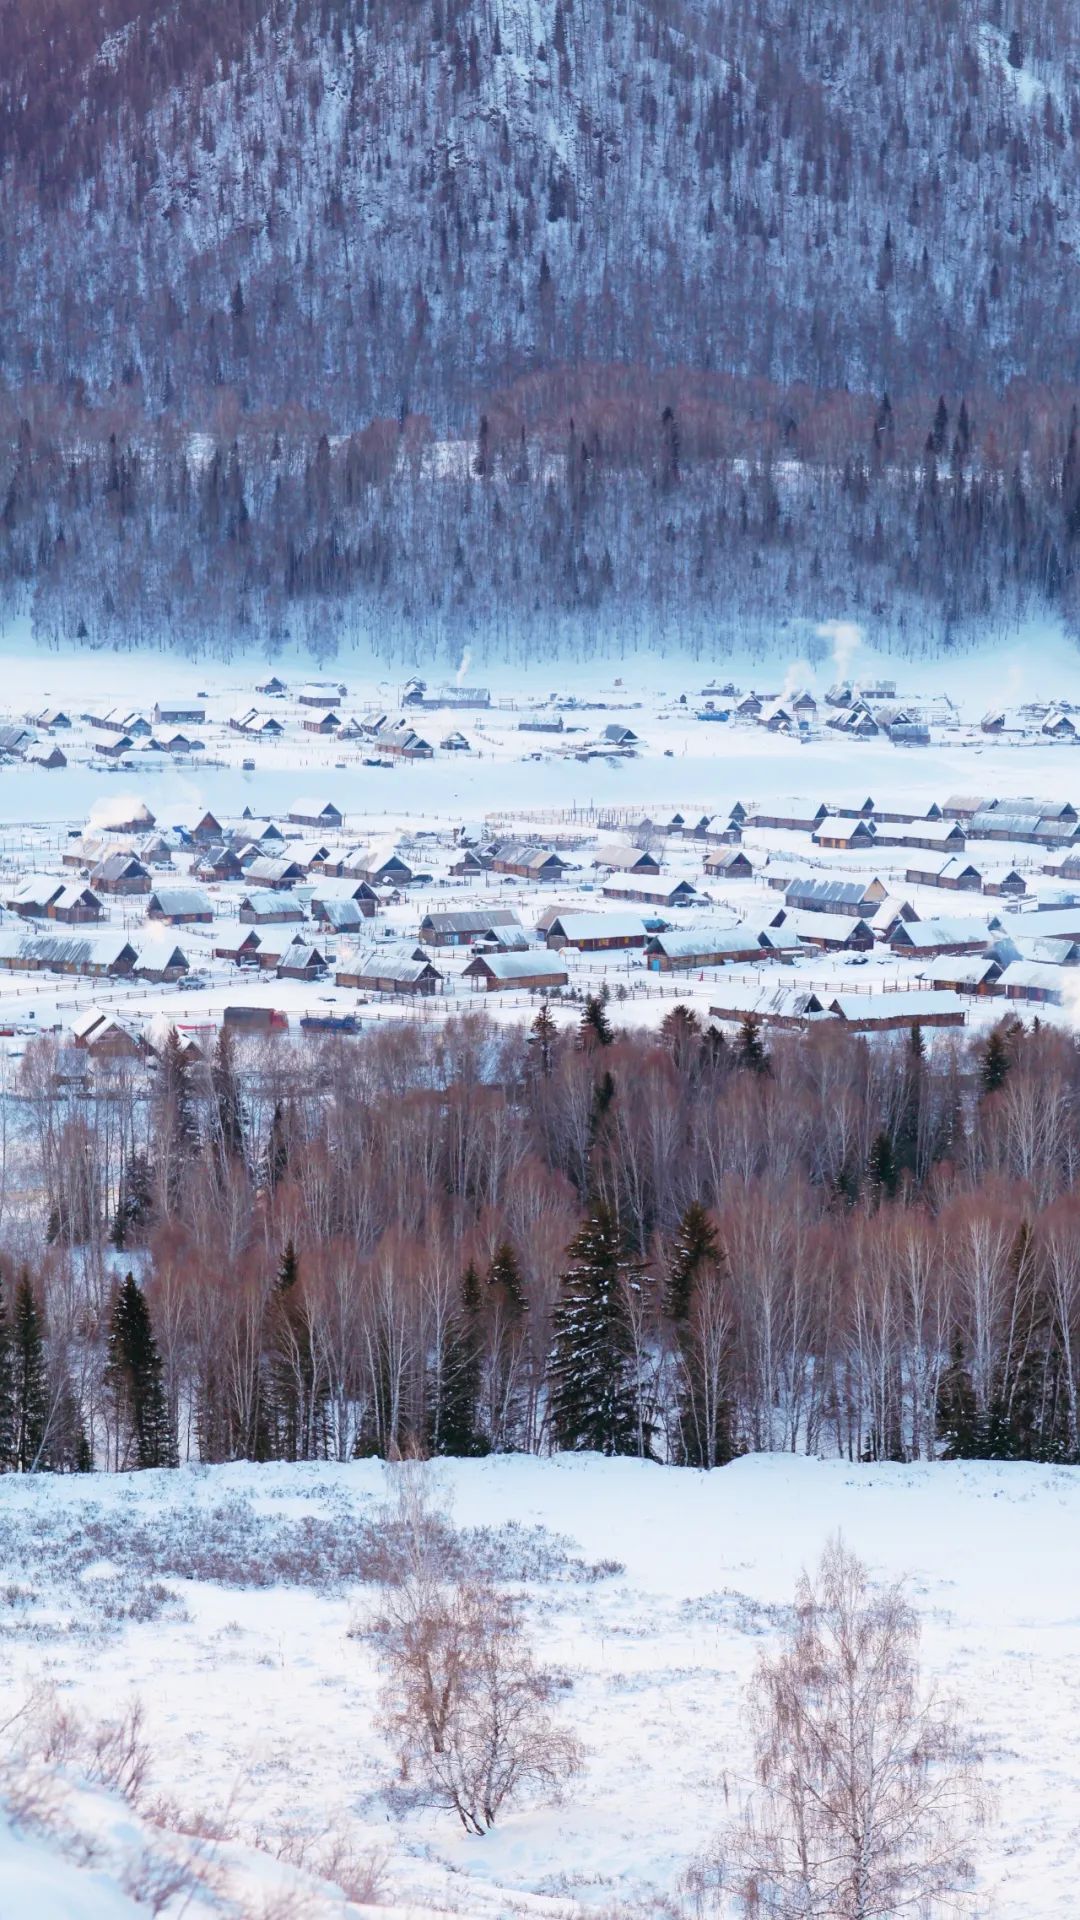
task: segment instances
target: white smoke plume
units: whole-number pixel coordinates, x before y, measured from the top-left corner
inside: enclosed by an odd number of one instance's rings
[[[848,678],[852,661],[862,643],[861,628],[854,622],[836,620],[823,623],[816,630],[820,638],[832,641],[833,653],[833,667],[838,679]]]

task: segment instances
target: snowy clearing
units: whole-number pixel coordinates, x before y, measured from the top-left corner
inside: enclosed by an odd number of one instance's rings
[[[586,1457],[446,1463],[432,1472],[458,1526],[484,1528],[510,1579],[522,1576],[539,1649],[571,1674],[565,1710],[589,1750],[586,1775],[566,1806],[515,1808],[485,1840],[468,1840],[444,1812],[391,1813],[389,1752],[373,1726],[378,1681],[369,1647],[352,1633],[376,1605],[375,1588],[348,1575],[349,1555],[395,1473],[376,1464],[218,1468],[89,1480],[3,1482],[0,1564],[5,1586],[0,1662],[4,1714],[45,1680],[64,1704],[99,1713],[140,1695],[146,1708],[155,1788],[190,1814],[227,1812],[238,1846],[344,1831],[353,1847],[388,1850],[383,1901],[419,1913],[564,1917],[575,1911],[655,1913],[742,1795],[748,1776],[742,1690],[789,1603],[796,1578],[838,1528],[879,1579],[905,1575],[922,1620],[926,1670],[961,1699],[985,1746],[999,1801],[980,1851],[980,1887],[998,1920],[1063,1920],[1072,1915],[1080,1812],[1076,1593],[1080,1576],[1080,1477],[1075,1470],[989,1464],[863,1467],[773,1456],[748,1458],[708,1475]],[[71,1920],[127,1920],[129,1905],[57,1881],[56,1911]],[[153,1588],[157,1618],[123,1617],[116,1604]],[[324,1888],[312,1912],[344,1911]]]

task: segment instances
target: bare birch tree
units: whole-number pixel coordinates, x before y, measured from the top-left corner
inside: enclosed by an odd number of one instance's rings
[[[725,1861],[743,1914],[773,1920],[934,1920],[969,1909],[973,1876],[968,1844],[985,1814],[977,1753],[960,1728],[955,1709],[920,1684],[918,1619],[899,1584],[874,1589],[863,1566],[837,1538],[828,1546],[815,1577],[802,1576],[786,1641],[778,1653],[760,1662],[750,1701],[758,1789],[741,1826],[730,1836]]]
[[[428,1501],[426,1477],[418,1462],[399,1467],[399,1500],[394,1533],[397,1545],[383,1609],[374,1630],[385,1673],[382,1727],[397,1749],[402,1781],[428,1803],[455,1811],[468,1834],[481,1835],[491,1828],[505,1802],[528,1789],[555,1800],[583,1765],[580,1746],[549,1711],[558,1687],[557,1675],[535,1663],[518,1600],[479,1572],[451,1575]]]

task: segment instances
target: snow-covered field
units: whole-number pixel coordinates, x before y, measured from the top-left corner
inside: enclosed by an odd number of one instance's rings
[[[522,1578],[538,1647],[572,1678],[563,1708],[588,1748],[587,1771],[565,1805],[516,1807],[484,1840],[467,1839],[447,1813],[393,1810],[391,1756],[374,1726],[378,1677],[369,1645],[355,1633],[377,1606],[377,1588],[353,1574],[395,1471],[376,1464],[218,1468],[82,1480],[4,1481],[0,1512],[0,1722],[43,1682],[64,1707],[99,1716],[141,1698],[152,1755],[152,1798],[173,1802],[186,1828],[223,1822],[237,1869],[269,1890],[303,1879],[314,1916],[348,1912],[331,1890],[276,1859],[324,1858],[331,1835],[363,1858],[385,1855],[379,1902],[404,1913],[494,1916],[656,1915],[737,1804],[749,1780],[743,1694],[758,1655],[774,1637],[798,1575],[838,1529],[879,1578],[907,1577],[922,1620],[925,1671],[964,1702],[965,1717],[983,1741],[997,1806],[979,1847],[980,1890],[995,1920],[1073,1920],[1080,1826],[1080,1475],[1075,1470],[989,1464],[866,1467],[783,1457],[752,1457],[707,1475],[640,1464],[568,1457],[449,1463],[430,1470],[459,1527],[490,1529],[511,1578]],[[86,1814],[103,1847],[94,1869],[56,1863],[56,1843],[0,1838],[1,1911],[15,1920],[125,1920],[138,1910],[114,1893],[139,1825],[102,1794]],[[15,1871],[43,1872],[50,1901]]]

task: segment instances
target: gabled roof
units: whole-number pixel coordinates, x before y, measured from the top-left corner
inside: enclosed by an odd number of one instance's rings
[[[633,913],[573,911],[559,913],[550,923],[548,931],[557,935],[562,934],[571,945],[583,940],[643,938],[645,930],[641,916]]]
[[[875,876],[868,876],[867,881],[855,880],[850,881],[809,878],[796,878],[790,881],[785,891],[785,900],[795,906],[811,901],[824,907],[846,905],[858,906],[867,901],[867,894]]]
[[[190,969],[189,959],[183,948],[167,936],[158,935],[140,937],[137,942],[137,956],[134,968],[135,973],[161,973],[174,970],[186,972]]]
[[[785,907],[780,925],[806,941],[836,941],[841,944],[850,941],[854,936],[872,938],[872,930],[866,918],[819,911],[804,911]]]
[[[444,976],[420,948],[414,949],[392,943],[359,946],[342,954],[337,963],[338,974],[363,979],[399,981],[403,984],[412,985],[421,979],[433,975],[440,980]]]
[[[715,927],[704,926],[689,930],[676,929],[655,934],[648,939],[645,949],[646,955],[662,955],[669,958],[682,958],[718,956],[747,952],[760,948],[758,934],[747,924],[741,923],[735,926]]]
[[[118,851],[107,855],[97,866],[92,877],[101,881],[108,881],[126,877],[130,878],[149,877],[145,866],[133,855]]]
[[[169,886],[155,886],[147,902],[147,913],[156,909],[168,916],[178,915],[213,914],[213,905],[211,899],[202,889],[194,886]]]
[[[669,875],[626,873],[621,872],[602,883],[601,892],[605,896],[635,895],[647,900],[666,902],[678,897],[695,897],[698,891],[690,880]]]
[[[503,982],[546,976],[561,979],[566,975],[566,967],[562,955],[545,949],[531,949],[525,952],[495,953],[476,956],[463,971],[466,976],[483,974]]]
[[[892,944],[902,946],[907,950],[918,951],[936,947],[973,943],[988,944],[991,933],[986,922],[949,917],[904,924],[897,927]]]
[[[453,934],[462,936],[481,935],[491,930],[520,926],[519,916],[513,910],[501,908],[486,909],[479,907],[475,909],[440,912],[431,912],[425,915],[421,924],[423,928],[430,928],[433,938],[445,934]]]
[[[303,796],[291,801],[287,810],[290,815],[303,817],[309,819],[321,819],[325,817],[338,819],[342,817],[341,811],[334,803],[323,797]]]
[[[4,896],[5,904],[16,908],[24,906],[38,906],[44,911],[64,890],[65,882],[54,876],[34,873],[23,876]]]

